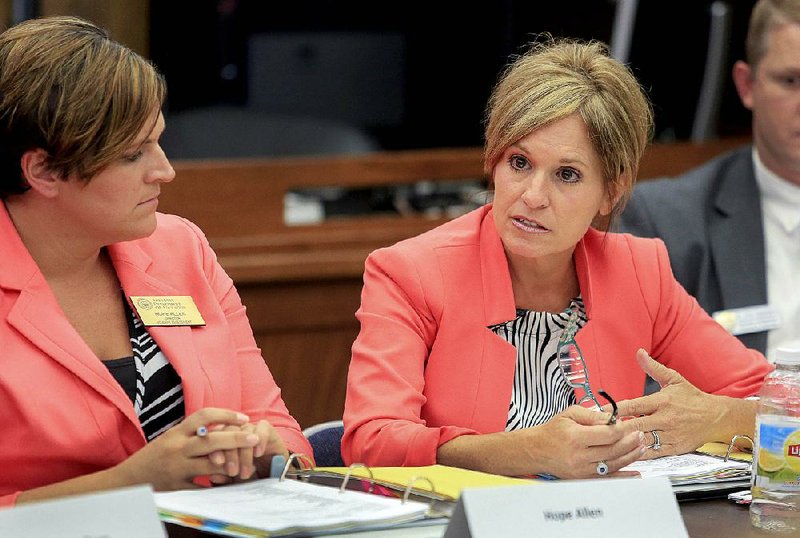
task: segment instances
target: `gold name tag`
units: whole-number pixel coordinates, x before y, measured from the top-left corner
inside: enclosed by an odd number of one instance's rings
[[[203,326],[205,323],[191,296],[130,296],[133,305],[142,322],[146,326]]]

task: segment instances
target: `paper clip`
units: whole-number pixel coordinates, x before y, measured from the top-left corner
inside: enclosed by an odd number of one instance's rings
[[[369,487],[367,492],[372,494],[374,482],[374,476],[372,470],[366,465],[362,463],[352,463],[348,468],[343,478],[343,480],[338,493],[343,493],[345,490],[352,473],[356,468],[365,468],[369,476]]]

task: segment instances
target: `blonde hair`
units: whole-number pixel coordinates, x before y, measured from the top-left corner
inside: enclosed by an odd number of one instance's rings
[[[505,150],[512,144],[545,125],[577,112],[586,124],[592,144],[603,164],[603,174],[609,194],[619,200],[612,212],[612,218],[621,211],[633,188],[642,155],[652,136],[653,116],[650,102],[631,71],[624,65],[608,56],[607,46],[599,42],[582,42],[575,40],[549,38],[544,42],[535,43],[506,69],[493,91],[488,103],[485,135],[484,168],[489,175]]]
[[[746,60],[754,69],[767,53],[769,33],[777,26],[784,24],[800,24],[800,0],[759,0],[755,5],[751,13],[746,40]]]
[[[40,148],[48,153],[48,165],[64,179],[74,174],[87,181],[126,151],[148,121],[153,122],[154,113],[163,106],[166,90],[164,79],[149,62],[126,47],[112,40],[104,30],[87,21],[73,17],[52,17],[25,21],[0,34],[0,168],[0,196],[23,193],[28,187],[21,176],[20,157],[28,150]]]

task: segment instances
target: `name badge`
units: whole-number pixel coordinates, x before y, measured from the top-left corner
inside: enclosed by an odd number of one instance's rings
[[[203,326],[205,323],[191,296],[130,296],[134,308],[145,326]]]
[[[771,330],[781,327],[781,316],[772,306],[765,304],[719,311],[712,314],[713,319],[717,322],[730,333],[737,336],[739,335]]]

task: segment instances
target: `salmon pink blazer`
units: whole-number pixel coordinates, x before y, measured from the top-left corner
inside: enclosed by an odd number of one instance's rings
[[[436,463],[437,447],[460,435],[499,432],[505,430],[516,362],[516,349],[488,327],[516,318],[516,308],[505,254],[492,217],[491,206],[486,206],[421,235],[371,253],[366,263],[361,305],[356,315],[362,327],[352,349],[344,414],[343,457],[346,463],[359,462],[374,466],[422,466]],[[606,389],[617,401],[642,396],[646,377],[635,360],[635,351],[642,347],[665,366],[676,370],[696,386],[709,393],[741,397],[756,394],[771,367],[760,353],[746,348],[705,313],[673,277],[663,242],[590,229],[575,248],[574,259],[588,321],[575,337],[584,354],[591,387]]]
[[[21,491],[109,468],[122,461],[147,444],[132,404],[121,387],[66,319],[45,279],[16,232],[4,205],[0,202],[0,433],[0,506],[13,504]],[[159,214],[157,230],[148,238],[107,247],[125,295],[164,296],[191,295],[207,325],[200,327],[149,327],[149,331],[182,379],[187,415],[207,406],[226,408],[247,413],[252,421],[266,419],[277,429],[289,450],[311,454],[311,448],[288,410],[254,340],[245,311],[231,279],[224,272],[200,230],[181,217]],[[85,308],[93,308],[89,299]]]

